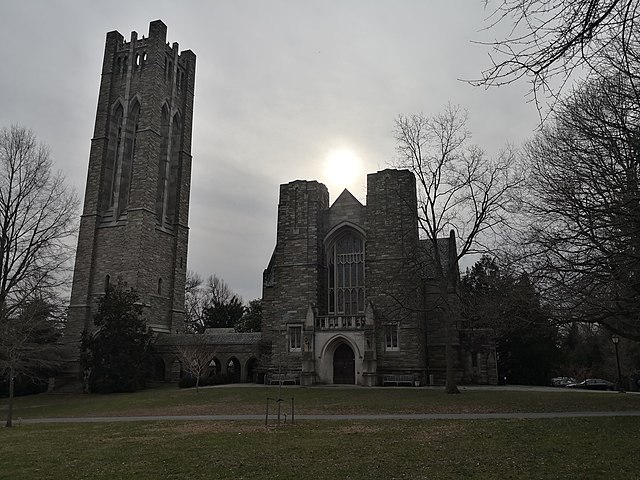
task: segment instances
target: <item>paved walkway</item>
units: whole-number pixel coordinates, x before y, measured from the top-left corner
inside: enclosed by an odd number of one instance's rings
[[[640,411],[597,411],[595,412],[566,412],[512,413],[428,414],[385,414],[337,415],[296,415],[294,420],[337,420],[342,421],[355,420],[368,421],[391,420],[480,420],[503,419],[540,419],[563,418],[604,417],[635,417],[640,416]],[[32,419],[14,419],[15,424],[72,423],[108,423],[150,421],[265,421],[265,415],[172,415],[168,416],[145,416],[83,417],[40,418]],[[269,418],[276,418],[273,414]]]

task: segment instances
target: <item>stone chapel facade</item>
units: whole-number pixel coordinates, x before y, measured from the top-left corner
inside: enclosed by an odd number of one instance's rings
[[[429,241],[418,239],[416,184],[414,175],[410,171],[388,169],[368,175],[366,205],[362,204],[346,189],[331,206],[326,186],[315,181],[294,181],[280,187],[276,246],[263,278],[263,338],[272,348],[268,368],[272,372],[295,372],[303,385],[340,383],[367,385],[444,383],[446,326],[438,304],[440,293]],[[453,324],[451,330],[458,381],[478,383],[497,383],[495,348],[485,332],[464,332],[459,324]],[[438,239],[441,262],[447,278],[447,301],[455,304],[459,274],[456,258],[455,237]]]
[[[120,278],[137,291],[144,306],[148,324],[156,332],[182,331],[184,323],[184,293],[186,273],[191,162],[191,145],[196,55],[190,50],[179,52],[178,44],[169,45],[166,40],[167,28],[161,20],[150,22],[148,37],[139,38],[133,31],[129,42],[117,31],[107,32],[94,132],[91,145],[84,206],[80,226],[66,336],[68,343],[79,342],[81,332],[85,329],[91,330],[97,298],[104,294],[106,287]]]

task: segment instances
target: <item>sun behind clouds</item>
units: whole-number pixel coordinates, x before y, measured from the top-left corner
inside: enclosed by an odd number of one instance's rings
[[[349,189],[354,194],[354,189],[362,180],[363,172],[362,161],[358,155],[353,150],[346,148],[332,149],[327,155],[324,164],[324,180],[332,194],[334,198],[345,188]]]

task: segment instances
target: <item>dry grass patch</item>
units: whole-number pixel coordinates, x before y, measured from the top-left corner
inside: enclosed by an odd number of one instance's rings
[[[600,479],[631,478],[640,468],[637,446],[640,442],[640,418],[590,418],[584,419],[449,421],[346,421],[303,422],[282,428],[267,428],[260,422],[153,422],[86,424],[26,425],[12,429],[0,429],[0,479],[22,480],[117,479],[155,480],[160,479],[220,480],[243,479],[315,479],[448,479],[469,478],[482,480],[580,478]]]

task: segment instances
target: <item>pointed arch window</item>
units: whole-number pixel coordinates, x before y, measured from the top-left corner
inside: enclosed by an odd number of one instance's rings
[[[111,115],[107,153],[104,169],[102,196],[102,208],[103,212],[113,206],[114,202],[114,192],[116,187],[117,179],[118,159],[123,137],[123,124],[124,110],[121,104],[118,102]]]
[[[164,207],[167,175],[169,155],[168,149],[169,147],[169,140],[170,114],[166,104],[162,106],[161,115],[161,125],[160,132],[161,136],[160,143],[160,147],[158,163],[158,176],[156,200],[156,218],[159,225],[163,225]]]
[[[181,134],[182,128],[181,119],[179,114],[175,114],[171,126],[171,141],[169,165],[169,169],[167,182],[166,203],[166,216],[169,223],[173,224],[176,219],[176,214],[178,199],[178,185],[179,167],[181,144]]]
[[[347,230],[334,241],[329,247],[327,256],[328,276],[328,314],[333,315],[354,315],[364,313],[365,309],[364,247],[365,243],[363,238],[351,230]]]
[[[117,212],[119,216],[127,210],[128,206],[133,167],[139,123],[140,105],[139,101],[134,101],[130,109],[126,123],[126,128],[124,142],[124,149],[122,158],[120,164],[120,175],[119,182],[116,186],[118,191],[118,205]]]

